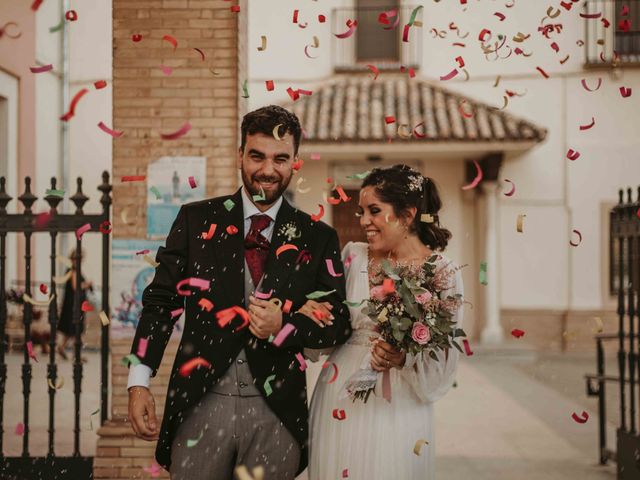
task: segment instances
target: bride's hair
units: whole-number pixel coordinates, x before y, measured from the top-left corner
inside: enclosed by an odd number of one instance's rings
[[[362,187],[373,186],[377,194],[382,201],[391,205],[396,216],[401,216],[407,208],[416,207],[417,211],[414,219],[409,228],[411,232],[416,232],[421,242],[434,250],[444,250],[452,236],[450,231],[440,226],[438,213],[442,206],[438,189],[432,178],[426,177],[419,172],[404,164],[398,164],[391,167],[373,169],[363,181]],[[422,221],[422,215],[429,215],[424,219],[428,221]]]

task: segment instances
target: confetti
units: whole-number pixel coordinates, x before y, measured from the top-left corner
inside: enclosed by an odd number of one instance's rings
[[[77,12],[74,10],[70,10],[66,12],[65,15],[66,20],[71,21],[77,21],[78,17]]]
[[[299,367],[300,371],[305,371],[307,368],[307,364],[303,356],[300,352],[296,352],[295,356],[298,361],[300,365]]]
[[[594,318],[596,324],[596,328],[591,330],[594,333],[602,333],[604,329],[604,327],[602,319],[599,317],[594,317]]]
[[[140,34],[133,34],[132,37],[131,36],[133,42],[137,43],[141,41],[142,39],[142,35]]]
[[[238,5],[233,5],[230,7],[230,11],[234,13],[239,13],[241,9],[242,8]]]
[[[306,298],[309,299],[313,300],[327,296],[335,292],[337,290],[333,289],[335,290],[327,291],[315,291],[306,295]]]
[[[197,445],[198,443],[202,438],[204,432],[201,431],[200,436],[196,439],[187,439],[187,448],[191,448]]]
[[[524,214],[519,214],[517,217],[517,221],[516,228],[518,233],[523,233],[523,228],[524,218],[527,216]]]
[[[189,296],[193,294],[193,291],[181,289],[185,285],[191,286],[197,288],[202,291],[208,290],[210,287],[210,281],[208,280],[193,277],[189,277],[191,278],[184,279],[178,282],[176,286],[176,290],[179,295],[185,296]]]
[[[226,201],[225,199],[224,205],[227,211],[231,211],[234,208],[235,204],[231,199],[227,199]]]
[[[126,132],[122,131],[118,131],[111,129],[110,128],[106,126],[104,122],[100,121],[97,126],[103,131],[111,136],[115,138],[119,138]]]
[[[250,98],[250,97],[248,89],[248,80],[245,80],[243,83],[242,87],[243,93],[242,98],[246,98],[244,99]]]
[[[36,362],[38,362],[38,360],[33,349],[33,342],[31,341],[27,341],[26,344],[28,354],[29,358],[33,359]],[[26,294],[23,295],[26,296]]]
[[[101,89],[106,88],[107,84],[108,83],[104,80],[101,80],[94,82],[94,87],[96,90],[100,90]]]
[[[197,187],[197,186],[195,178],[193,176],[189,176],[188,179],[189,184],[192,189],[198,188]]]
[[[548,74],[540,67],[536,67],[536,68],[540,73],[546,79],[550,78]]]
[[[263,188],[261,186],[260,188],[260,194],[252,196],[254,202],[266,201],[266,195]]]
[[[273,341],[273,345],[279,347],[289,335],[296,331],[296,327],[290,323],[286,323],[281,329],[278,333]]]
[[[574,228],[571,232],[576,234],[578,238],[577,242],[575,242],[572,240],[569,242],[571,246],[576,247],[581,243],[582,239],[582,235],[580,231],[575,229]]]
[[[266,80],[265,83],[267,91],[273,91],[274,89],[274,81],[272,80]]]
[[[483,177],[483,173],[481,168],[477,160],[473,160],[474,163],[476,167],[476,172],[477,170],[476,176],[473,181],[469,184],[462,187],[463,190],[469,190],[475,188],[481,181]]]
[[[301,177],[296,182],[296,191],[299,193],[305,194],[311,191],[311,187],[303,188],[301,188],[301,184],[306,181],[305,179]]]
[[[472,356],[473,354],[471,348],[467,339],[463,339],[463,345],[467,356]]]
[[[66,190],[60,189],[46,189],[45,194],[48,196],[53,196],[60,197],[60,198],[64,197],[65,191]]]
[[[365,65],[374,73],[374,80],[376,80],[377,79],[379,74],[379,69],[374,65],[369,64]]]
[[[217,227],[217,224],[211,224],[208,231],[206,232],[202,232],[201,237],[204,240],[209,240],[213,237]]]
[[[267,37],[263,35],[261,37],[261,46],[260,46],[256,49],[259,51],[265,51],[267,47]]]
[[[459,72],[457,68],[454,68],[452,71],[447,74],[443,76],[440,76],[440,80],[442,81],[446,81],[451,79],[458,75]]]
[[[187,121],[180,129],[172,133],[166,134],[162,134],[160,135],[162,139],[167,140],[173,140],[181,137],[191,130],[192,127],[190,123]]]
[[[235,468],[235,474],[239,480],[263,480],[264,476],[264,467],[261,465],[254,467],[250,473],[245,465],[240,465]]]
[[[343,273],[336,273],[334,267],[332,259],[325,259],[325,260],[329,274],[333,277],[339,277],[343,276]]]
[[[420,122],[414,127],[413,134],[416,138],[425,138],[426,136],[426,134],[422,134],[418,132],[418,128],[421,126],[422,126],[424,130],[425,126],[425,124],[424,122]]]
[[[326,369],[329,365],[333,366],[334,373],[333,374],[331,378],[327,381],[328,385],[336,381],[339,372],[338,367],[335,363],[331,362],[326,362],[322,365],[322,369]]]
[[[160,65],[160,68],[164,74],[164,75],[168,76],[172,75],[173,71],[173,70],[171,67],[163,65]]]
[[[134,182],[145,181],[146,179],[146,175],[126,175],[121,177],[121,181],[124,182]]]
[[[151,266],[151,267],[156,268],[160,265],[160,263],[155,261],[155,260],[148,255],[144,255],[143,258],[143,260]]]
[[[121,362],[126,366],[132,365],[135,366],[140,364],[141,362],[140,361],[135,354],[130,354],[122,358]]]
[[[574,149],[569,149],[567,152],[566,156],[569,160],[573,161],[577,160],[580,156],[580,152],[576,151],[572,150]]]
[[[289,314],[293,304],[291,300],[287,299],[284,304],[282,308],[282,312]]]
[[[395,117],[393,116],[385,116],[385,122],[387,125],[390,124],[395,123]]]
[[[143,470],[148,473],[154,478],[156,478],[160,475],[162,471],[162,467],[159,465],[154,461],[152,461],[152,463],[150,467],[144,467]]]
[[[348,478],[348,469],[344,469],[342,473],[342,478]]]
[[[48,290],[47,284],[41,283],[39,287],[40,292],[45,295],[47,294]]]
[[[152,186],[151,185],[150,190],[154,195],[156,199],[156,200],[160,200],[162,197],[161,193],[156,186]]]
[[[238,229],[235,225],[230,225],[226,228],[226,232],[230,235],[232,235],[237,234],[239,230]]]
[[[320,210],[318,214],[312,214],[311,217],[312,221],[317,222],[323,217],[325,212],[324,207],[323,205],[319,204],[318,205],[320,209]]]
[[[100,311],[99,316],[100,319],[103,326],[109,325],[110,323],[109,317],[107,315],[104,311]]]
[[[279,258],[279,257],[282,253],[286,251],[291,250],[299,251],[299,249],[296,245],[290,244],[284,244],[279,247],[276,251],[276,257]]]
[[[580,125],[579,128],[580,131],[583,131],[591,129],[595,124],[595,119],[596,118],[592,117],[591,123],[586,125]]]
[[[66,122],[72,118],[75,114],[75,109],[78,103],[83,96],[89,92],[88,88],[84,88],[76,93],[71,102],[70,107],[67,113],[60,117],[61,120]]]
[[[104,234],[108,234],[112,232],[111,222],[107,220],[104,221],[100,223],[99,229],[100,233]]]
[[[280,141],[283,139],[279,134],[279,129],[282,125],[283,124],[278,124],[273,128],[272,133],[273,137],[277,140]]]
[[[338,34],[334,34],[337,38],[341,39],[345,39],[351,37],[355,31],[357,26],[357,21],[353,21],[349,20],[347,22],[348,31]]]
[[[244,328],[249,325],[250,321],[250,317],[248,313],[244,308],[238,306],[235,306],[216,312],[216,318],[219,326],[223,328],[227,325],[238,315],[240,315],[243,321],[242,325],[241,325],[233,331],[236,332]]]
[[[332,414],[333,418],[334,418],[341,421],[346,419],[346,415],[345,410],[341,409],[334,409]]]
[[[166,41],[173,45],[174,50],[174,52],[178,45],[178,41],[172,36],[167,34],[162,37],[163,42],[164,41]]]
[[[270,384],[271,381],[275,380],[275,374],[268,376],[264,383],[264,389],[267,397],[271,395],[273,391]]]
[[[42,73],[47,72],[53,70],[53,65],[51,64],[47,64],[49,65],[45,65],[37,67],[29,67],[31,72],[34,73]]]
[[[486,286],[488,284],[487,277],[487,262],[485,261],[481,261],[480,264],[479,280],[481,284]]]
[[[201,298],[198,302],[198,306],[200,306],[202,310],[206,310],[207,312],[211,312],[212,308],[213,310],[214,305],[211,301],[205,298]]]
[[[632,92],[632,88],[622,87],[620,87],[620,93],[623,98],[627,98],[631,96]]]
[[[511,335],[516,338],[521,338],[525,333],[524,331],[516,328],[511,331]]]
[[[23,423],[21,422],[20,422],[16,424],[15,430],[15,434],[19,436],[23,435],[24,433],[25,428]]]
[[[587,85],[586,79],[582,79],[581,82],[581,84],[586,91],[591,92],[597,91],[601,86],[602,84],[602,78],[598,78],[598,82],[596,87],[592,89]]]
[[[211,364],[208,361],[201,357],[196,357],[186,362],[179,368],[179,372],[181,376],[186,377],[190,376],[191,372],[195,369],[201,366],[205,368],[211,368]]]
[[[587,422],[589,418],[588,412],[584,411],[583,411],[580,417],[579,415],[574,412],[572,415],[573,420],[577,422],[578,423],[583,424]]]
[[[81,305],[81,311],[84,312],[89,312],[94,310],[94,306],[89,302],[90,301],[84,300]]]
[[[504,193],[504,195],[509,197],[513,196],[516,190],[516,186],[515,183],[508,179],[504,179],[504,181],[510,183],[511,185],[511,187],[509,191]]]
[[[467,102],[467,99],[463,99],[459,102],[458,106],[458,110],[463,117],[468,119],[473,118],[473,111],[469,112],[464,111],[464,106]]]
[[[413,451],[415,455],[420,456],[421,449],[423,445],[428,444],[429,442],[423,439],[420,439],[416,441]]]
[[[174,318],[179,316],[184,312],[184,308],[179,308],[170,312],[171,318]]]
[[[146,355],[146,353],[148,345],[148,338],[146,337],[142,337],[139,341],[137,352],[136,354],[138,358],[144,358]]]
[[[88,223],[87,223],[82,226],[78,228],[75,232],[76,237],[79,241],[82,238],[83,234],[90,230],[91,230],[91,225]]]
[[[255,297],[256,297],[263,300],[267,300],[271,298],[273,293],[273,289],[270,290],[270,291],[266,293],[262,292],[256,290],[254,293]]]

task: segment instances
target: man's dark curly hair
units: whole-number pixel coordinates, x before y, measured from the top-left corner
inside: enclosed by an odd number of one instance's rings
[[[278,131],[280,136],[290,132],[294,139],[294,154],[297,155],[301,137],[302,129],[299,121],[296,115],[281,107],[276,105],[270,105],[258,109],[248,113],[244,116],[241,127],[241,143],[240,150],[244,151],[247,135],[252,134],[261,133],[267,135],[272,135],[275,127],[280,124]]]

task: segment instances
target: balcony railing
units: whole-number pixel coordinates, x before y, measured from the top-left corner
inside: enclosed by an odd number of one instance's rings
[[[585,5],[584,13],[595,16],[601,14],[598,18],[585,18],[585,42],[586,64],[590,66],[626,64],[640,64],[640,0],[588,0]]]
[[[402,40],[404,26],[409,22],[411,14],[416,6],[405,5],[401,7],[374,7],[338,8],[333,10],[333,19],[332,32],[337,33],[342,33],[348,30],[347,24],[348,20],[357,20],[358,24],[353,35],[346,39],[339,39],[332,35],[332,60],[336,72],[367,70],[366,64],[373,64],[380,70],[397,70],[402,66],[415,69],[419,67],[422,53],[422,43],[423,27],[410,27],[407,43]],[[378,22],[380,14],[397,8],[399,18],[395,27],[396,17],[389,17],[389,24]],[[418,12],[417,20],[422,20],[422,13]]]

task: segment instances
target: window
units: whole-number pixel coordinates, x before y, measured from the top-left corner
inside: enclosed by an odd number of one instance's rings
[[[370,63],[375,62],[400,62],[400,36],[402,24],[385,31],[384,25],[378,21],[379,15],[383,12],[397,9],[400,16],[399,5],[399,0],[357,0],[357,10],[358,27],[356,31],[356,62]],[[398,17],[392,17],[390,28]]]

